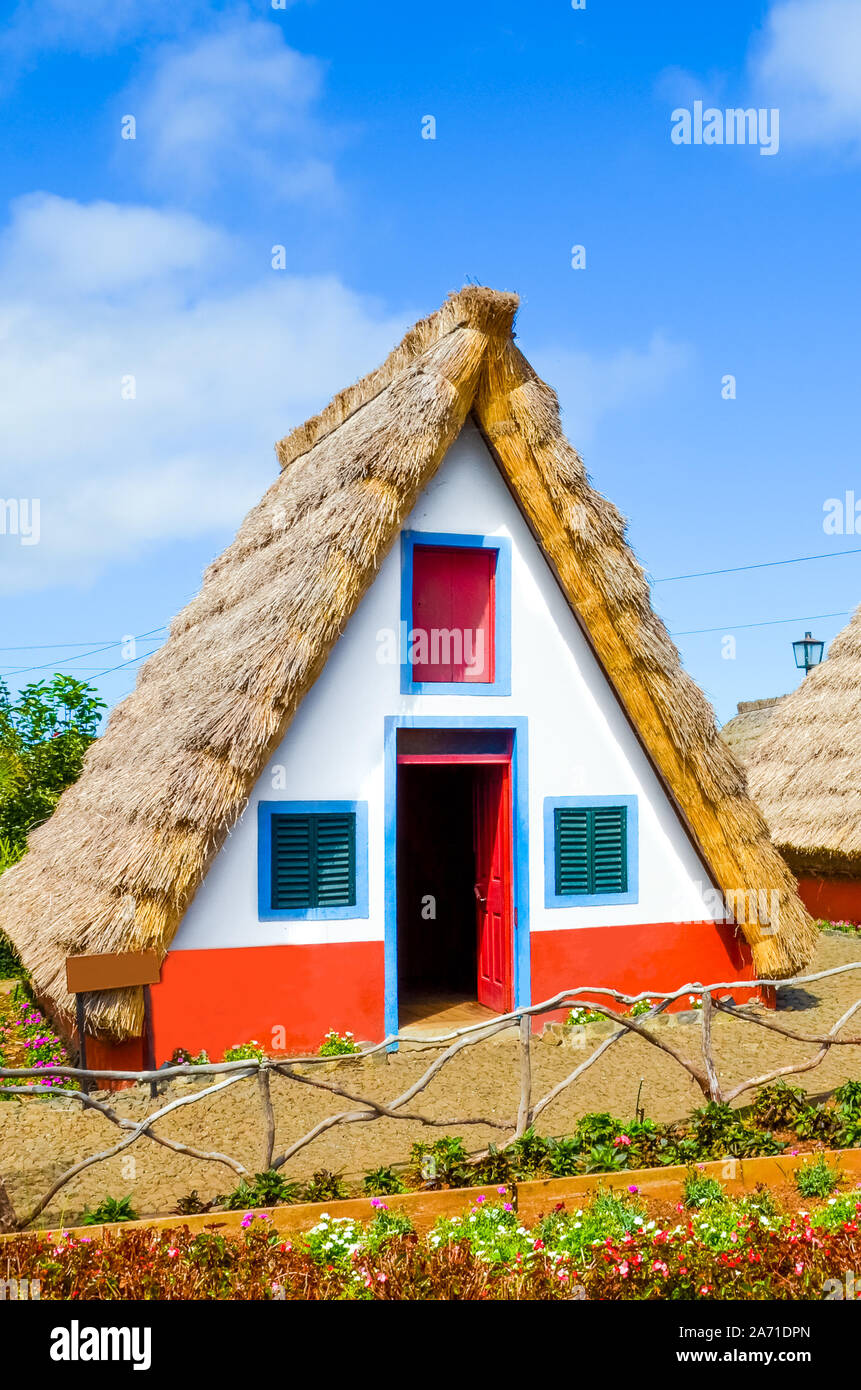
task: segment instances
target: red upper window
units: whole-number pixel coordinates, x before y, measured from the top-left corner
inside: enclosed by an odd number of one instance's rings
[[[495,576],[497,553],[496,549],[415,545],[413,553],[412,631],[410,635],[412,678],[418,682],[471,682],[490,683],[494,682]]]

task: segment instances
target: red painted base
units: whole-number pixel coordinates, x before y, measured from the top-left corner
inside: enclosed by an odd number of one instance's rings
[[[731,926],[706,922],[584,928],[534,933],[532,937],[532,1000],[538,1002],[579,983],[612,988],[629,995],[649,992],[673,991],[693,981],[703,984],[756,978],[750,949]],[[750,988],[731,991],[737,1003],[759,999],[766,1004],[773,1004],[773,991],[761,990],[755,984]],[[542,1015],[535,1025],[540,1029],[550,1019],[563,1019],[567,1009],[552,1015]],[[686,995],[671,1007],[676,1011],[690,1007]],[[596,994],[591,1002],[613,1003]],[[589,1003],[589,996],[583,995],[582,1002]]]
[[[152,988],[153,1025],[157,1066],[181,1047],[195,1054],[204,1048],[212,1060],[220,1060],[229,1047],[256,1038],[267,1052],[294,1053],[317,1052],[328,1029],[352,1032],[357,1040],[380,1040],[384,1035],[384,943],[365,942],[169,952],[163,965],[160,983]]]
[[[798,880],[798,892],[807,909],[815,919],[837,922],[845,921],[857,924],[861,923],[861,879],[834,879],[803,877]]]
[[[142,1038],[133,1038],[121,1043],[109,1043],[88,1036],[86,1043],[86,1057],[88,1069],[99,1070],[141,1071],[144,1067],[144,1051]],[[133,1082],[104,1080],[94,1083],[96,1088],[113,1091],[125,1089],[133,1085]]]
[[[327,1030],[351,1031],[357,1040],[380,1041],[384,1036],[384,948],[382,942],[183,951],[168,953],[159,984],[151,988],[156,1065],[166,1062],[178,1047],[196,1054],[205,1049],[212,1060],[221,1060],[228,1047],[256,1039],[268,1053],[316,1053]],[[645,991],[673,990],[691,982],[751,980],[751,987],[732,991],[738,1003],[760,998],[773,1005],[773,994],[756,986],[750,949],[730,926],[711,923],[672,923],[624,927],[603,927],[535,933],[532,938],[532,1000],[538,1002],[579,983],[614,988],[631,995]],[[132,1070],[143,1067],[142,1040],[136,1038],[120,1046],[88,1041],[89,1065]],[[565,1010],[536,1019],[536,1028],[565,1015]],[[688,1008],[686,996],[675,1007]],[[592,1002],[608,1002],[595,995]]]

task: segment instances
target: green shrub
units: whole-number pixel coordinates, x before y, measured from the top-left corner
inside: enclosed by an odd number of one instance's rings
[[[685,1177],[683,1197],[684,1205],[689,1208],[700,1208],[717,1203],[723,1203],[726,1199],[726,1194],[720,1183],[715,1179],[702,1176],[692,1171]]]
[[[443,1136],[432,1143],[417,1142],[412,1145],[410,1153],[410,1170],[414,1178],[432,1190],[443,1186],[456,1187],[474,1185],[474,1170],[471,1166],[461,1138],[452,1136]]]
[[[238,1186],[231,1192],[215,1199],[215,1204],[227,1210],[244,1210],[293,1203],[298,1200],[299,1186],[296,1182],[289,1182],[278,1172],[271,1169],[254,1175],[253,1181],[249,1183],[245,1178],[240,1179]]]
[[[26,973],[20,959],[11,942],[4,934],[0,931],[0,979],[24,978]]]
[[[207,1213],[214,1205],[213,1201],[205,1202],[199,1195],[195,1188],[190,1193],[179,1199],[174,1210],[175,1214],[182,1215],[193,1215]]]
[[[266,1053],[257,1040],[252,1039],[247,1043],[234,1045],[226,1050],[222,1060],[227,1062],[243,1060],[264,1060]]]
[[[315,1172],[305,1187],[302,1194],[304,1201],[311,1203],[340,1200],[348,1196],[340,1173],[336,1173],[324,1168]]]
[[[341,1036],[335,1029],[330,1029],[325,1036],[317,1054],[322,1057],[346,1055],[352,1055],[357,1053],[361,1050],[354,1040],[354,1035],[349,1031]]]
[[[394,1168],[390,1166],[383,1166],[375,1170],[368,1172],[363,1179],[363,1191],[370,1196],[381,1196],[405,1193],[408,1189]]]
[[[801,1139],[816,1139],[825,1142],[836,1139],[841,1127],[841,1118],[837,1112],[823,1104],[808,1106],[798,1117],[793,1126],[796,1135]]]
[[[806,1198],[822,1198],[830,1196],[839,1184],[839,1174],[820,1154],[813,1164],[807,1163],[795,1171],[795,1182],[800,1194]]]
[[[134,1221],[139,1219],[138,1213],[131,1207],[131,1195],[118,1199],[108,1197],[104,1198],[93,1210],[86,1208],[81,1219],[81,1224],[87,1226]]]
[[[596,1022],[603,1021],[605,1016],[601,1013],[589,1008],[588,1006],[575,1006],[570,1010],[565,1023],[570,1026],[575,1026],[584,1025]]]
[[[762,1087],[757,1091],[753,1106],[753,1116],[760,1125],[770,1129],[782,1129],[791,1128],[800,1115],[809,1107],[808,1097],[803,1089],[789,1085],[782,1079],[774,1084]]]

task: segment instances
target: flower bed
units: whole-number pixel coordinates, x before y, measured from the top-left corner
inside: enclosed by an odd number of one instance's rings
[[[71,1064],[71,1060],[60,1039],[30,997],[24,985],[18,982],[9,995],[0,996],[0,1067],[47,1067]],[[76,1089],[77,1083],[72,1079],[46,1075],[33,1083],[54,1091]],[[0,1093],[0,1101],[14,1098]]]
[[[68,1232],[60,1238],[37,1235],[18,1237],[3,1249],[7,1278],[38,1280],[41,1299],[407,1299],[411,1300],[564,1299],[816,1299],[843,1296],[845,1271],[861,1268],[861,1199],[857,1190],[802,1211],[779,1210],[772,1196],[762,1191],[735,1201],[701,1185],[688,1190],[690,1206],[646,1205],[636,1193],[599,1192],[588,1206],[569,1210],[559,1206],[530,1227],[523,1225],[504,1185],[500,1185],[495,1199],[479,1196],[465,1215],[442,1217],[428,1233],[417,1234],[403,1214],[390,1211],[380,1198],[368,1204],[369,1222],[323,1216],[306,1235],[285,1237],[265,1215],[247,1212],[237,1235],[172,1229],[108,1233],[101,1241]]]

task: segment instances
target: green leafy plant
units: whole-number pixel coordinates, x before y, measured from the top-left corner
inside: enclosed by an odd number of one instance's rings
[[[263,1060],[267,1054],[257,1040],[252,1039],[247,1043],[234,1045],[226,1050],[222,1060],[226,1061],[255,1060]]]
[[[202,1214],[208,1212],[214,1204],[211,1200],[206,1202],[201,1198],[195,1188],[190,1193],[179,1199],[174,1210],[177,1215],[189,1215]]]
[[[215,1204],[227,1210],[242,1210],[293,1203],[299,1199],[299,1184],[288,1181],[278,1172],[272,1169],[255,1174],[252,1183],[243,1178],[231,1193],[215,1198]]]
[[[836,1138],[841,1129],[841,1117],[836,1111],[824,1104],[813,1106],[807,1106],[799,1115],[792,1126],[799,1139],[815,1139],[825,1142]]]
[[[467,1186],[473,1182],[473,1172],[461,1138],[453,1136],[443,1136],[431,1143],[417,1142],[412,1145],[410,1153],[410,1170],[415,1179],[428,1188],[433,1189],[447,1186],[452,1187]]]
[[[611,1143],[600,1143],[590,1147],[586,1167],[587,1173],[612,1172],[621,1171],[628,1167],[628,1153],[626,1148],[615,1146]]]
[[[18,955],[9,939],[0,931],[0,980],[5,979],[22,978],[26,973]],[[2,846],[0,846],[0,866],[2,866]]]
[[[604,1015],[586,1006],[575,1006],[570,1010],[565,1023],[570,1026],[579,1026],[604,1021]]]
[[[861,1081],[848,1081],[836,1089],[834,1097],[843,1115],[861,1115]]]
[[[830,1196],[839,1184],[839,1174],[820,1154],[813,1163],[806,1163],[796,1170],[794,1179],[799,1192],[804,1198],[822,1198]]]
[[[118,1199],[111,1197],[106,1197],[93,1209],[86,1208],[81,1219],[81,1224],[87,1226],[134,1221],[139,1219],[138,1214],[131,1206],[131,1195]]]
[[[404,1193],[408,1190],[403,1181],[392,1166],[383,1166],[367,1173],[363,1179],[362,1186],[365,1193],[372,1196],[384,1196]]]
[[[654,1006],[653,1001],[645,999],[636,1002],[627,1012],[629,1017],[638,1017],[649,1013]]]
[[[808,1108],[809,1104],[807,1094],[802,1088],[793,1086],[780,1079],[774,1084],[762,1087],[757,1091],[752,1110],[753,1116],[759,1124],[769,1129],[783,1129],[792,1128],[797,1120]]]
[[[575,1136],[571,1138],[555,1138],[548,1140],[545,1161],[547,1170],[555,1177],[575,1176],[584,1170],[584,1157],[579,1143]]]
[[[508,1183],[514,1180],[516,1176],[515,1169],[516,1165],[512,1158],[510,1147],[500,1151],[497,1145],[489,1143],[487,1155],[472,1165],[471,1185]]]
[[[323,1168],[314,1172],[303,1191],[303,1200],[307,1202],[319,1202],[339,1200],[347,1197],[346,1189],[340,1173],[335,1173],[328,1169]]]
[[[29,831],[49,818],[62,792],[79,777],[86,751],[95,738],[105,704],[92,686],[61,673],[28,685],[13,699],[0,679],[0,871],[22,856]]]
[[[712,1178],[704,1177],[691,1169],[686,1176],[684,1184],[683,1199],[684,1205],[689,1208],[700,1208],[725,1201],[726,1195],[724,1189],[718,1181]]]
[[[361,1050],[355,1041],[353,1033],[348,1031],[341,1035],[335,1029],[330,1029],[326,1034],[317,1055],[323,1057],[330,1056],[353,1055]]]

